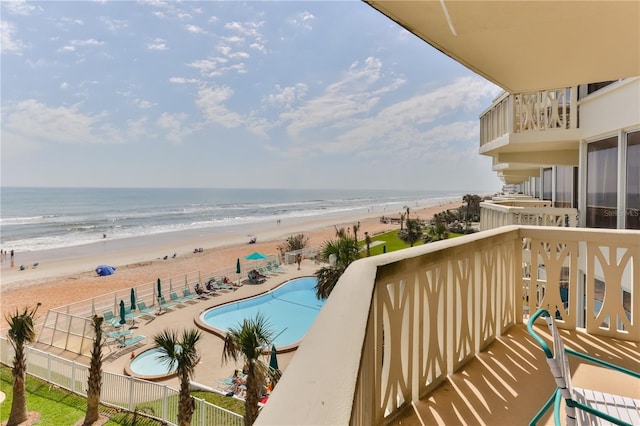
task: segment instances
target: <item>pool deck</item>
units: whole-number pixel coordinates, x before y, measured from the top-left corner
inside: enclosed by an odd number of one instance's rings
[[[312,276],[322,266],[309,259],[302,261],[301,270],[297,270],[297,264],[284,266],[284,272],[270,276],[263,284],[244,284],[236,290],[203,300],[197,299],[189,303],[184,303],[181,308],[175,308],[171,311],[165,311],[160,315],[146,315],[136,320],[133,336],[141,335],[147,338],[127,348],[121,348],[105,346],[103,350],[104,356],[103,371],[123,374],[130,360],[132,351],[137,354],[153,347],[153,336],[164,330],[170,329],[180,333],[185,329],[195,328],[200,330],[202,334],[202,341],[197,345],[201,358],[195,369],[193,381],[214,388],[219,387],[219,382],[230,376],[235,369],[242,369],[243,361],[222,363],[223,339],[215,334],[198,328],[195,321],[202,312],[210,308],[229,302],[251,297],[268,291],[291,279],[307,276]],[[292,351],[284,353],[278,353],[278,362],[280,369],[284,371],[296,352]],[[176,376],[170,378],[154,381],[179,390],[179,382]],[[78,362],[89,365],[90,358],[76,355],[72,358]],[[268,364],[269,360],[268,355],[262,360]],[[68,354],[59,354],[68,358]],[[50,347],[49,352],[55,353]]]

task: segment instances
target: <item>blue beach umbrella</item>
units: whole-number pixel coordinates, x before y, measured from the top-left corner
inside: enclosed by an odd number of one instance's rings
[[[161,288],[161,281],[159,277],[157,280],[157,296],[158,298],[162,297]]]
[[[240,260],[238,257],[236,267],[236,272],[237,274],[241,274],[241,267]]]
[[[120,303],[120,317],[119,324],[125,324],[126,322],[125,304],[123,300],[121,300]]]
[[[131,309],[132,311],[136,309],[136,300],[135,291],[133,287],[131,290],[130,297]]]

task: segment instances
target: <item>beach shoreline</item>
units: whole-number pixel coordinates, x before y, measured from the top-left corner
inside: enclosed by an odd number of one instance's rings
[[[399,224],[381,223],[380,216],[400,216],[379,211],[367,211],[290,220],[285,223],[259,223],[243,226],[175,232],[128,239],[110,240],[86,245],[39,252],[17,253],[13,269],[9,264],[9,260],[5,259],[2,265],[0,296],[2,309],[5,313],[41,302],[41,312],[45,313],[49,309],[110,292],[154,281],[158,278],[172,277],[191,272],[201,271],[206,273],[228,269],[234,266],[237,259],[256,251],[271,255],[277,253],[277,247],[291,235],[302,234],[309,238],[309,247],[320,247],[325,241],[335,237],[335,228],[348,227],[360,222],[359,239],[363,239],[365,231],[372,235],[399,228]],[[410,208],[410,217],[428,220],[436,213],[461,206],[461,200],[430,205],[418,206]],[[108,264],[117,267],[116,274],[106,277],[97,277],[95,267],[101,264]],[[249,244],[247,234],[255,234],[259,240],[254,244]],[[194,248],[203,248],[202,252],[194,253]],[[20,264],[25,265],[25,270],[19,271]]]

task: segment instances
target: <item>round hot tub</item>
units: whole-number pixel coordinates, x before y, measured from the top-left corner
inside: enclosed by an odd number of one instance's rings
[[[134,357],[125,367],[125,373],[133,377],[151,381],[163,380],[175,376],[177,373],[177,363],[174,364],[172,369],[169,362],[161,358],[161,352],[159,348],[153,348],[144,351]]]

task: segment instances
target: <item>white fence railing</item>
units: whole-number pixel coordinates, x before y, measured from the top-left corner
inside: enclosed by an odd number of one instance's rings
[[[179,391],[168,386],[131,377],[103,371],[100,402],[106,405],[127,410],[132,412],[143,409],[145,414],[171,424],[177,424],[178,404],[178,395]],[[76,394],[86,397],[89,367],[85,365],[34,348],[28,347],[26,353],[28,374],[39,378]],[[194,398],[195,407],[191,425],[196,426],[222,425],[237,426],[244,425],[243,417],[235,413],[209,403],[201,399]],[[0,363],[11,367],[15,354],[13,348],[7,338],[0,336]]]

